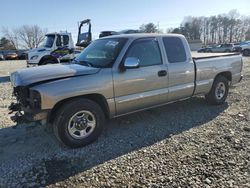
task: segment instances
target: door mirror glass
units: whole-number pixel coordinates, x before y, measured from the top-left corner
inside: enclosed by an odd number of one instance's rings
[[[138,58],[134,57],[130,57],[126,58],[124,63],[124,67],[127,69],[139,68],[139,66],[140,62]]]

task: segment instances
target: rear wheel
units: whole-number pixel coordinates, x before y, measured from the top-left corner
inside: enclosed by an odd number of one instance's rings
[[[56,113],[56,119],[54,125],[54,130],[55,134],[59,140],[63,142],[67,146],[74,148],[81,147],[91,143],[96,140],[101,133],[103,128],[104,122],[104,114],[101,108],[98,104],[93,101],[86,99],[75,99],[63,105],[58,113]]]
[[[210,91],[205,97],[207,102],[214,105],[218,105],[224,103],[227,97],[229,88],[228,81],[224,76],[217,76],[214,82]]]

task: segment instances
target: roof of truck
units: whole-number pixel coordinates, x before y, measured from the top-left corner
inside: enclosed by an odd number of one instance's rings
[[[125,34],[113,35],[105,37],[106,38],[118,38],[116,37],[123,38],[134,38],[149,37],[158,37],[156,36],[164,37],[169,36],[184,37],[183,35],[179,34],[169,34],[153,33],[135,33],[133,34]]]
[[[54,35],[58,34],[63,35],[70,35],[72,33],[66,32],[52,32],[50,33],[45,34],[48,35]]]

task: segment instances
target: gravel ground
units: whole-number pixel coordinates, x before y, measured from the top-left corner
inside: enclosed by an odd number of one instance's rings
[[[0,187],[93,187],[250,187],[250,106],[250,58],[244,58],[244,72],[245,76],[242,82],[231,88],[227,102],[220,106],[211,106],[206,104],[203,97],[197,97],[158,108],[130,115],[109,121],[101,137],[95,143],[80,149],[68,149],[59,145],[51,133],[47,133],[42,125],[21,125],[14,129],[13,124],[8,118],[7,107],[12,100],[10,83],[6,82],[0,83],[0,107],[1,113],[0,128]]]

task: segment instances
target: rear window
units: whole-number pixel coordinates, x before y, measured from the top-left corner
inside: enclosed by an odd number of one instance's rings
[[[181,39],[177,37],[164,37],[163,40],[164,45],[168,60],[169,63],[174,63],[185,62],[187,58],[186,55],[185,49],[183,43]]]

